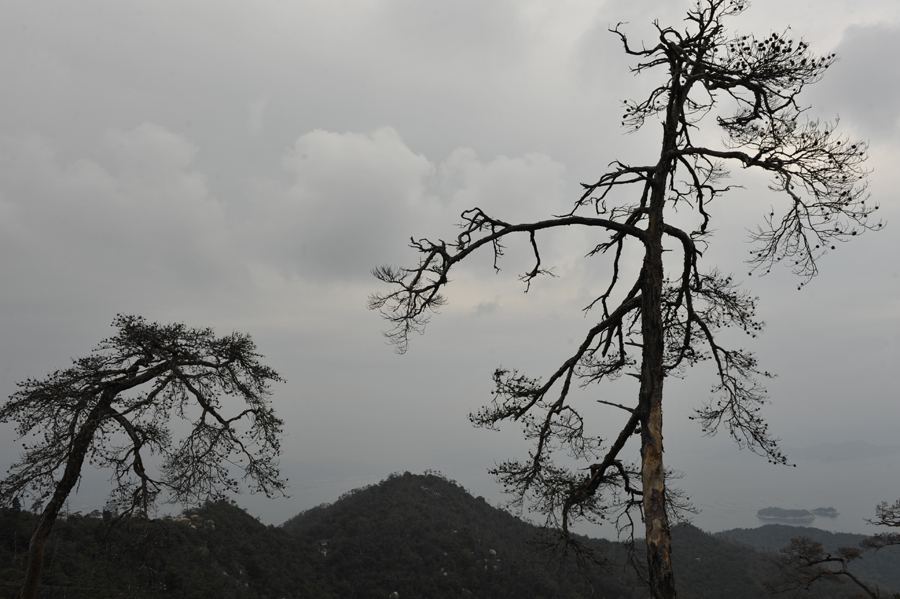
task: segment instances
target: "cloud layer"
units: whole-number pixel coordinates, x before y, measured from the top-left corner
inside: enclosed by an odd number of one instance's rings
[[[397,0],[314,2],[132,4],[103,0],[72,3],[33,2],[10,7],[0,25],[0,68],[5,74],[0,133],[0,394],[13,393],[16,381],[60,368],[107,336],[115,312],[252,333],[264,354],[290,380],[275,397],[290,430],[285,461],[298,475],[296,498],[277,507],[255,503],[271,523],[332,497],[335,487],[371,483],[395,469],[439,468],[490,498],[498,495],[484,468],[525,451],[516,429],[493,435],[469,429],[465,413],[489,400],[491,368],[520,367],[539,377],[563,360],[595,315],[580,312],[607,282],[608,263],[582,259],[598,240],[577,232],[541,237],[542,257],[559,277],[541,281],[526,295],[516,276],[530,266],[527,242],[511,242],[497,275],[486,253],[455,272],[448,306],[404,358],[395,357],[380,335],[383,323],[364,309],[367,294],[379,288],[369,269],[384,263],[409,264],[417,258],[406,246],[410,236],[452,240],[461,211],[476,206],[504,220],[531,221],[570,210],[583,181],[596,180],[614,158],[641,163],[656,160],[658,126],[627,136],[620,128],[620,100],[638,95],[665,74],[651,72],[636,78],[617,38],[607,31],[619,21],[634,39],[654,43],[653,18],[680,26],[687,4],[653,1],[627,4],[589,0],[420,3]],[[759,1],[733,25],[740,31],[795,31],[822,53],[837,51],[842,59],[805,95],[811,118],[840,119],[847,134],[871,141],[872,197],[881,202],[889,230],[843,245],[821,263],[822,276],[800,293],[788,272],[746,279],[770,328],[753,346],[764,364],[781,375],[769,388],[778,400],[766,413],[788,445],[811,445],[822,439],[890,444],[900,415],[895,398],[900,330],[896,189],[900,154],[896,7],[887,0],[800,2]],[[690,459],[710,448],[684,416],[707,395],[709,378],[704,374],[668,384],[667,433],[673,464],[689,473],[684,486],[714,496],[733,473],[758,471],[710,465],[692,472]],[[766,180],[736,170],[732,182],[745,185],[711,207],[717,236],[706,257],[729,272],[744,273],[746,231],[781,200],[766,189]],[[18,449],[2,428],[0,453],[10,463]],[[302,476],[330,482],[321,495]]]

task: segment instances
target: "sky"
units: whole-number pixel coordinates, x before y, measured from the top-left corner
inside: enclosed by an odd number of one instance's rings
[[[451,238],[461,211],[475,205],[506,221],[530,221],[567,211],[579,195],[579,182],[596,180],[613,159],[643,163],[657,158],[656,124],[630,136],[620,127],[621,103],[658,83],[658,72],[635,76],[610,27],[620,22],[632,40],[654,43],[652,22],[680,26],[688,1],[517,0],[418,2],[406,0],[117,2],[117,0],[4,2],[0,27],[0,334],[0,396],[13,394],[17,382],[65,367],[114,331],[109,326],[117,313],[251,334],[266,362],[288,380],[274,389],[273,404],[286,425],[281,469],[289,479],[288,498],[241,495],[235,499],[264,522],[273,524],[394,472],[436,470],[498,505],[504,498],[487,470],[499,461],[527,455],[528,447],[515,424],[496,432],[471,428],[467,415],[491,400],[491,374],[499,365],[543,377],[559,366],[593,321],[581,311],[603,288],[610,268],[605,258],[584,259],[593,239],[580,231],[542,238],[544,260],[558,276],[537,281],[527,295],[517,277],[527,266],[527,247],[512,242],[497,274],[487,253],[456,267],[446,306],[404,355],[397,355],[382,336],[387,324],[365,307],[368,294],[386,290],[370,273],[378,264],[413,265],[418,257],[406,245],[410,237]],[[693,522],[708,531],[758,525],[757,509],[835,506],[842,516],[814,524],[832,530],[870,533],[875,504],[900,498],[900,236],[900,173],[900,14],[891,0],[757,0],[728,26],[739,33],[789,32],[821,54],[836,52],[840,60],[801,98],[811,118],[839,122],[842,133],[869,142],[870,191],[888,226],[843,245],[820,261],[820,275],[800,291],[788,268],[775,268],[767,277],[747,276],[747,232],[782,202],[762,175],[733,172],[738,188],[712,206],[714,238],[704,263],[733,273],[758,300],[766,331],[746,345],[777,378],[767,384],[773,401],[763,412],[796,468],[773,466],[722,436],[706,437],[688,415],[708,397],[712,373],[702,370],[665,384],[665,458],[699,511]],[[634,400],[637,385],[621,382],[583,394],[593,431],[614,435],[619,414],[595,410],[591,398]],[[100,508],[108,486],[105,473],[87,470],[71,510]],[[19,448],[11,425],[0,425],[0,466],[13,463]],[[718,139],[710,118],[707,134]]]

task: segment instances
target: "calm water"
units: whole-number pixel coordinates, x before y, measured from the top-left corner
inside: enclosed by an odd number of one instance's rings
[[[810,523],[790,523],[799,526],[811,526],[829,531],[871,534],[879,529],[864,522],[866,518],[874,518],[876,505],[881,502],[893,503],[900,495],[900,460],[897,455],[864,456],[836,459],[825,456],[818,459],[802,458],[796,460],[797,468],[770,465],[761,459],[727,456],[706,456],[694,459],[681,482],[701,512],[693,517],[693,523],[702,529],[713,532],[735,528],[753,528],[772,522],[758,519],[755,512],[766,507],[778,507],[788,509],[813,509],[819,507],[835,507],[841,514],[834,518],[820,516]],[[802,451],[789,452],[794,454],[805,455]]]

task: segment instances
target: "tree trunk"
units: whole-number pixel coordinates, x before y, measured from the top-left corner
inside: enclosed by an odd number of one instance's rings
[[[31,599],[35,597],[42,567],[47,540],[54,524],[60,508],[51,501],[44,510],[29,544],[27,564],[24,583],[19,595],[20,599]]]
[[[665,337],[662,312],[662,298],[664,275],[662,245],[669,149],[674,147],[674,121],[670,118],[664,134],[662,154],[651,183],[647,235],[642,277],[642,363],[639,402],[641,417],[642,493],[647,549],[648,570],[651,594],[654,599],[676,599],[676,592],[671,560],[671,539],[666,508],[665,473],[663,460],[662,411]]]
[[[666,495],[663,459],[662,429],[661,378],[658,384],[651,384],[654,388],[650,389],[650,413],[642,424],[642,475],[643,505],[645,522],[650,587],[653,599],[676,599],[676,594],[671,559],[671,540],[668,519],[666,511]]]
[[[676,595],[671,560],[671,542],[666,507],[665,475],[663,457],[662,417],[664,336],[661,311],[662,275],[661,246],[660,242],[657,247],[648,250],[645,260],[642,325],[643,331],[643,352],[640,398],[642,449],[642,485],[650,586],[653,599],[675,599]]]
[[[77,483],[80,476],[81,469],[102,414],[110,403],[111,398],[104,398],[92,411],[73,441],[62,478],[58,484],[51,499],[43,511],[41,517],[30,541],[24,582],[18,599],[34,599],[40,578],[47,541],[58,515],[68,496]]]

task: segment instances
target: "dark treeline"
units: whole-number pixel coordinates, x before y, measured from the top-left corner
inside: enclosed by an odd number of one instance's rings
[[[325,586],[317,584],[321,577],[316,570],[315,552],[281,528],[264,525],[239,508],[225,502],[209,504],[186,515],[189,521],[164,520],[120,522],[111,527],[99,518],[71,516],[54,527],[46,554],[39,596],[70,599],[93,598],[195,598],[334,597]],[[15,597],[21,584],[28,542],[37,520],[37,515],[5,509],[0,514],[0,573],[2,598]]]
[[[776,552],[789,544],[791,539],[802,536],[820,543],[828,550],[835,551],[843,547],[858,547],[868,535],[849,533],[835,533],[815,528],[794,526],[781,524],[769,524],[761,527],[746,529],[737,529],[716,533],[717,537],[744,544],[758,551],[769,552]],[[879,586],[883,591],[900,589],[900,552],[894,548],[887,548],[882,550],[865,552],[863,558],[853,563],[852,570],[863,579]]]
[[[416,475],[396,474],[379,484],[347,493],[334,503],[307,510],[279,527],[264,525],[237,506],[221,501],[185,513],[185,519],[120,522],[111,527],[100,518],[72,516],[56,525],[46,555],[40,596],[57,598],[303,598],[307,599],[420,598],[634,599],[647,597],[646,585],[627,563],[627,546],[603,540],[580,538],[604,565],[582,564],[547,550],[540,529],[473,497],[457,484],[436,474]],[[771,556],[752,547],[782,547],[785,534],[814,534],[814,529],[769,525],[753,531],[729,531],[729,540],[707,534],[688,524],[674,527],[675,565],[680,597],[688,599],[769,597],[761,583],[778,575]],[[6,508],[0,514],[0,597],[15,597],[24,567],[25,549],[38,516]],[[900,571],[896,554],[883,552],[888,562],[866,574],[886,591],[889,583],[881,570]],[[853,590],[843,584],[820,588],[815,597],[849,597]],[[637,564],[645,563],[638,544]]]

